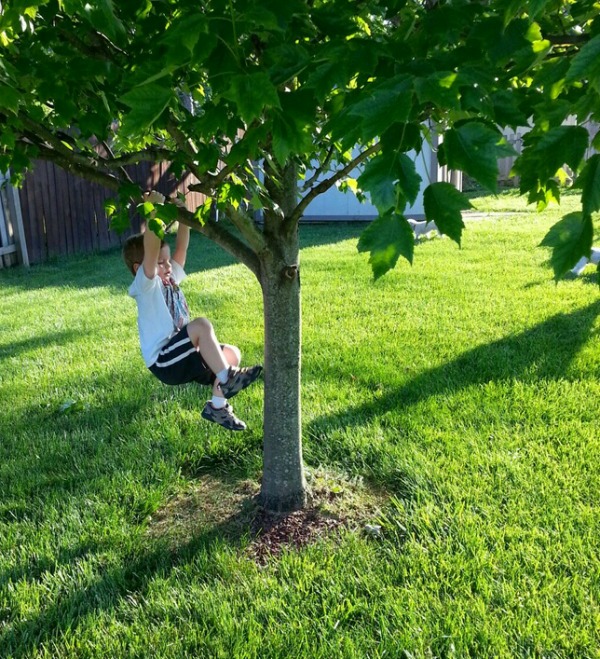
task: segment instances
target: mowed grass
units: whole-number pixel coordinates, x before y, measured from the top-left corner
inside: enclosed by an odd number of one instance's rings
[[[38,267],[0,271],[0,656],[4,658],[138,657],[311,658],[356,657],[600,657],[600,298],[592,266],[580,278],[555,284],[539,243],[552,223],[575,202],[567,196],[562,210],[510,215],[514,198],[512,194],[473,201],[480,210],[501,212],[488,219],[468,220],[461,250],[447,238],[425,241],[416,246],[414,266],[404,263],[375,283],[365,256],[356,253],[360,225],[302,226],[304,452],[309,474],[338,474],[337,493],[355,481],[386,497],[368,521],[382,530],[374,536],[358,525],[260,564],[246,550],[251,540],[244,531],[244,491],[261,477],[262,384],[235,398],[236,413],[250,425],[246,433],[230,434],[199,418],[208,389],[163,386],[145,370],[138,350],[134,303],[125,293],[130,280],[118,253],[72,258]],[[221,339],[241,346],[246,364],[262,359],[262,292],[251,274],[202,237],[193,235],[185,289],[193,314],[211,317]]]

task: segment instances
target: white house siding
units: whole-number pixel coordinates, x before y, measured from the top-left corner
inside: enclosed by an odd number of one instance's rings
[[[324,221],[339,220],[343,221],[356,220],[368,220],[377,217],[377,209],[368,201],[361,203],[351,191],[343,193],[335,186],[328,191],[320,195],[309,204],[303,217],[307,221]],[[430,181],[438,180],[437,161],[429,143],[424,142],[421,154],[410,153],[414,159],[417,171],[422,178],[421,189],[414,204],[405,210],[405,216],[413,218],[419,218],[424,216],[423,201],[423,190]],[[360,173],[355,171],[352,175],[353,179],[357,177]]]

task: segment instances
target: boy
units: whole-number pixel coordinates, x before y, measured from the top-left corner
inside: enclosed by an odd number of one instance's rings
[[[213,398],[204,405],[201,416],[230,430],[239,431],[246,429],[246,424],[237,417],[227,400],[254,382],[263,370],[259,364],[250,368],[239,368],[241,353],[236,346],[218,343],[210,320],[202,317],[190,320],[188,306],[179,285],[186,275],[184,269],[189,241],[190,228],[180,223],[177,233],[175,248],[172,259],[169,246],[149,230],[128,238],[123,249],[124,260],[135,279],[128,292],[136,301],[138,309],[138,327],[143,358],[150,371],[164,383],[174,385],[195,381],[213,387]],[[154,191],[145,198],[153,203],[164,203],[164,196]]]

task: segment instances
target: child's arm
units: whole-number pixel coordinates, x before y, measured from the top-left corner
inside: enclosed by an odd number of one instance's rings
[[[152,279],[156,276],[158,260],[161,246],[161,240],[148,228],[144,233],[144,256],[142,264],[146,277]]]
[[[172,260],[178,263],[183,269],[185,265],[190,236],[190,227],[180,222],[178,228],[176,239],[175,248],[173,253]]]
[[[149,229],[144,230],[144,256],[142,264],[146,277],[152,279],[156,276],[158,260],[161,247],[161,240]],[[145,195],[145,200],[155,204],[163,204],[165,199],[164,195],[153,190]]]

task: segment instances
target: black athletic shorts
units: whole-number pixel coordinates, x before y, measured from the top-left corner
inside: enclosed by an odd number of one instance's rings
[[[178,385],[195,381],[203,385],[213,385],[216,376],[204,361],[199,351],[197,351],[188,334],[187,326],[185,326],[169,340],[161,350],[157,360],[149,369],[162,382],[169,385]]]

